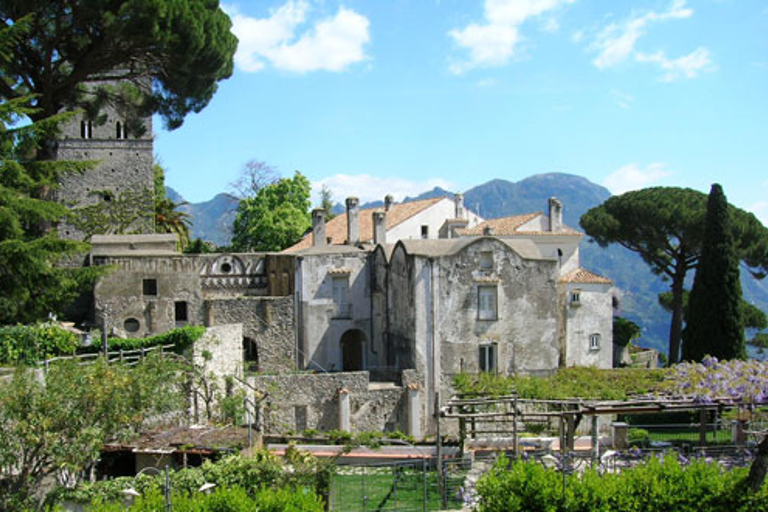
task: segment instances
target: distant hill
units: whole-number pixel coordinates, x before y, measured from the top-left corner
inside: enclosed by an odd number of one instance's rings
[[[551,173],[532,176],[517,182],[495,179],[467,190],[464,194],[465,206],[486,219],[546,210],[548,198],[555,196],[563,202],[564,223],[580,230],[579,218],[589,209],[600,204],[612,195],[608,190],[582,177],[563,173]],[[657,303],[657,294],[670,289],[660,276],[654,275],[638,255],[616,245],[603,249],[586,239],[581,246],[581,261],[583,267],[612,279],[619,291],[620,305],[619,313],[638,323],[644,331],[639,344],[666,352],[670,317]],[[230,245],[232,226],[238,202],[237,198],[226,194],[219,194],[211,201],[186,205],[184,210],[191,214],[194,221],[193,236],[211,241],[221,246]],[[745,298],[768,313],[768,278],[762,281],[755,280],[746,271],[742,271],[742,282]],[[438,187],[414,197],[405,198],[404,202],[442,196],[452,197],[453,193]],[[168,197],[176,201],[184,200],[173,189],[167,188]],[[383,206],[381,200],[360,206],[364,208]],[[334,207],[335,213],[343,213],[345,209],[341,203]]]
[[[192,220],[192,238],[200,238],[206,241],[210,241],[218,246],[225,246],[230,245],[232,236],[232,228],[239,200],[230,194],[220,193],[211,200],[199,203],[186,203],[179,209],[189,214]],[[170,187],[166,187],[166,197],[176,202],[185,202],[182,196]]]

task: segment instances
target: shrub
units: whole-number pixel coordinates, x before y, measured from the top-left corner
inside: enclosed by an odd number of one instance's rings
[[[174,345],[173,352],[182,353],[185,351],[205,333],[205,327],[199,326],[187,326],[173,329],[165,333],[144,338],[109,338],[108,343],[108,347],[110,351],[129,350],[136,350],[144,348],[149,348],[157,346]],[[95,344],[90,347],[85,347],[79,352],[84,353],[93,353],[101,351],[101,345]]]
[[[75,334],[50,323],[43,323],[34,325],[23,325],[0,327],[0,364],[16,365],[20,364],[31,365],[50,357],[73,354],[78,347],[80,342],[79,337]]]
[[[725,470],[718,465],[699,461],[690,462],[672,455],[660,459],[653,457],[642,464],[617,474],[609,473],[602,475],[592,470],[567,476],[564,494],[562,474],[545,468],[535,462],[514,462],[510,467],[507,459],[502,457],[491,471],[478,482],[479,512],[533,511],[604,512],[642,511],[647,512],[718,512],[723,510],[744,511],[768,511],[768,487],[764,486],[759,493],[746,493],[743,484],[748,470],[741,468]]]

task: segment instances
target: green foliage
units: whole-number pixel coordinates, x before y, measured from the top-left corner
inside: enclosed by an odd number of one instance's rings
[[[247,197],[240,202],[233,228],[233,249],[239,251],[280,251],[296,243],[310,226],[310,182],[300,172],[296,172],[293,178],[283,178],[276,182],[260,188],[254,197]]]
[[[740,280],[739,264],[727,201],[720,185],[714,184],[709,196],[705,221],[703,242],[699,262],[689,300],[688,320],[684,334],[683,356],[685,360],[700,361],[707,355],[723,359],[746,359],[741,285]]]
[[[170,330],[165,333],[144,338],[108,338],[108,348],[110,351],[129,350],[136,350],[158,346],[173,345],[176,353],[182,354],[196,341],[205,333],[205,327],[201,326],[186,326]],[[90,347],[85,347],[78,352],[82,353],[93,353],[101,351],[101,345],[95,344]]]
[[[94,235],[117,234],[130,234],[139,233],[147,227],[141,224],[141,219],[147,219],[148,212],[153,212],[153,192],[148,189],[134,190],[130,189],[120,192],[105,189],[101,190],[93,190],[88,194],[96,200],[80,207],[73,208],[70,220],[73,226],[83,233],[83,239],[87,240]]]
[[[246,409],[244,401],[246,395],[244,391],[239,391],[232,394],[224,396],[219,400],[220,419],[223,423],[240,426],[244,423],[246,416]]]
[[[195,238],[189,245],[184,248],[183,252],[186,254],[206,254],[210,253],[215,252],[215,248],[208,243],[204,241],[200,238]]]
[[[19,368],[11,379],[0,382],[0,472],[4,477],[8,492],[0,496],[0,508],[7,509],[2,501],[14,496],[23,498],[31,495],[45,477],[55,473],[60,481],[75,483],[94,466],[106,441],[125,437],[135,432],[147,418],[183,409],[184,402],[176,366],[163,359],[151,357],[132,367],[106,363],[102,358],[84,367],[70,361],[52,365],[43,383],[31,369]]]
[[[649,393],[658,388],[664,377],[666,371],[629,368],[607,370],[585,367],[562,368],[550,377],[538,377],[522,375],[514,376],[505,376],[487,373],[482,373],[476,376],[460,373],[454,380],[454,386],[459,393],[468,397],[476,396],[497,397],[516,393],[520,398],[535,399],[563,399],[576,397],[609,400],[618,400],[625,399],[633,395]]]
[[[564,493],[562,475],[554,470],[545,469],[537,462],[515,462],[511,464],[503,456],[491,471],[478,481],[479,512],[536,512],[540,511],[553,512],[639,512],[703,512],[728,510],[741,511],[768,511],[768,490],[765,486],[757,493],[745,493],[743,487],[746,470],[739,468],[726,471],[716,464],[709,464],[703,461],[679,462],[677,456],[670,455],[661,460],[654,457],[636,467],[617,473],[599,474],[590,468],[582,474],[575,473],[567,476]]]
[[[39,361],[53,356],[73,354],[78,347],[80,342],[78,336],[69,331],[50,323],[42,323],[29,326],[18,325],[16,326],[0,327],[0,364],[7,365],[33,365]]]
[[[91,268],[58,267],[57,263],[66,258],[75,258],[89,249],[86,244],[58,239],[54,233],[45,231],[44,226],[53,224],[69,213],[63,205],[46,200],[62,175],[68,172],[78,172],[87,168],[91,163],[55,162],[38,162],[33,159],[46,138],[54,137],[59,124],[65,116],[42,118],[33,124],[11,127],[23,117],[33,115],[38,111],[30,107],[31,98],[23,97],[0,103],[0,324],[30,323],[44,319],[52,313],[60,315],[71,301],[88,288],[105,269]],[[0,30],[0,45],[24,27],[9,27],[3,24]],[[4,61],[2,48],[0,48],[0,64]]]
[[[759,348],[764,348],[762,349],[768,348],[768,333],[758,333],[748,342],[749,344]]]
[[[255,507],[271,507],[264,510],[322,510],[323,504],[318,495],[327,492],[329,466],[310,456],[286,465],[277,457],[262,449],[249,458],[233,455],[214,462],[207,459],[201,467],[181,469],[170,473],[171,486],[174,491],[174,510],[185,510],[182,505],[184,497],[196,500],[205,500],[196,492],[205,482],[216,484],[216,493],[223,492],[227,496],[220,496],[221,503],[243,504],[246,497],[251,503],[249,510],[263,510]],[[48,498],[51,504],[67,500],[79,503],[96,503],[109,504],[123,500],[122,490],[133,487],[148,500],[154,500],[153,494],[161,490],[164,484],[164,475],[144,474],[135,479],[125,477],[82,484],[75,489],[60,489]],[[210,510],[198,502],[198,507],[190,510]],[[111,508],[97,508],[96,510],[114,510]],[[204,502],[208,506],[215,506],[211,503]]]
[[[641,330],[637,324],[623,317],[615,316],[613,320],[613,344],[623,347],[627,346],[632,340],[640,336]]]
[[[679,346],[683,323],[683,287],[687,272],[697,266],[704,233],[704,219],[706,211],[706,195],[690,189],[656,187],[630,192],[610,198],[601,205],[591,209],[581,217],[580,225],[602,247],[615,243],[639,254],[650,267],[652,271],[669,279],[672,295],[672,317],[669,339],[669,362],[676,363],[679,357]],[[768,268],[768,230],[751,214],[729,205],[728,210],[732,223],[731,228],[739,257],[751,270],[756,277],[761,277]]]
[[[180,2],[169,0],[107,0],[95,3],[78,0],[66,3],[66,8],[59,2],[11,0],[2,3],[0,14],[5,26],[12,26],[25,18],[31,21],[25,42],[16,46],[13,53],[0,59],[3,81],[0,87],[0,99],[8,100],[29,94],[37,94],[36,103],[40,112],[31,116],[34,121],[76,106],[86,106],[96,120],[99,104],[107,102],[135,114],[160,113],[169,128],[179,127],[188,112],[198,112],[206,106],[217,89],[217,81],[231,76],[237,40],[230,32],[231,22],[215,1],[195,0]],[[119,87],[107,85],[86,94],[83,83],[96,77],[114,76],[127,80]]]

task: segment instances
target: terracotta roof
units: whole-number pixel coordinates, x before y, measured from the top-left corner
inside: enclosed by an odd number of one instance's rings
[[[486,228],[491,227],[492,233],[488,236],[514,236],[518,235],[533,236],[539,236],[582,235],[582,233],[564,225],[560,230],[555,232],[539,230],[525,230],[519,229],[532,220],[542,215],[542,212],[531,213],[493,219],[487,220],[471,228],[459,229],[456,231],[459,236],[483,236]]]
[[[445,197],[434,198],[391,205],[386,217],[386,226],[388,231],[412,217],[444,199]],[[331,244],[344,244],[347,239],[347,216],[346,213],[337,216],[326,223],[326,236],[331,238]],[[372,212],[384,209],[380,207],[363,209],[359,210],[360,234],[360,242],[367,242],[373,239],[373,229]],[[312,247],[313,239],[313,234],[309,233],[300,242],[282,252],[293,252]]]
[[[492,236],[499,236],[512,235],[517,233],[518,228],[541,214],[541,212],[532,213],[493,219],[487,220],[471,228],[461,229],[456,230],[459,236],[483,236],[486,228],[492,228]]]
[[[577,268],[562,276],[558,280],[558,282],[563,283],[586,284],[613,284],[612,280],[589,271],[581,268]]]

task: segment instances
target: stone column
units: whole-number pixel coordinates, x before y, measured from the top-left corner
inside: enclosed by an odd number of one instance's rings
[[[628,439],[628,435],[629,425],[624,422],[615,422],[612,424],[613,436],[613,448],[616,450],[626,450],[629,446]]]
[[[421,416],[422,407],[421,406],[421,394],[418,385],[414,384],[407,385],[407,406],[408,410],[407,417],[407,434],[416,439],[423,439]]]
[[[339,413],[339,430],[348,432],[351,431],[350,424],[350,403],[349,390],[346,388],[340,388],[338,392],[339,404],[338,415]]]

